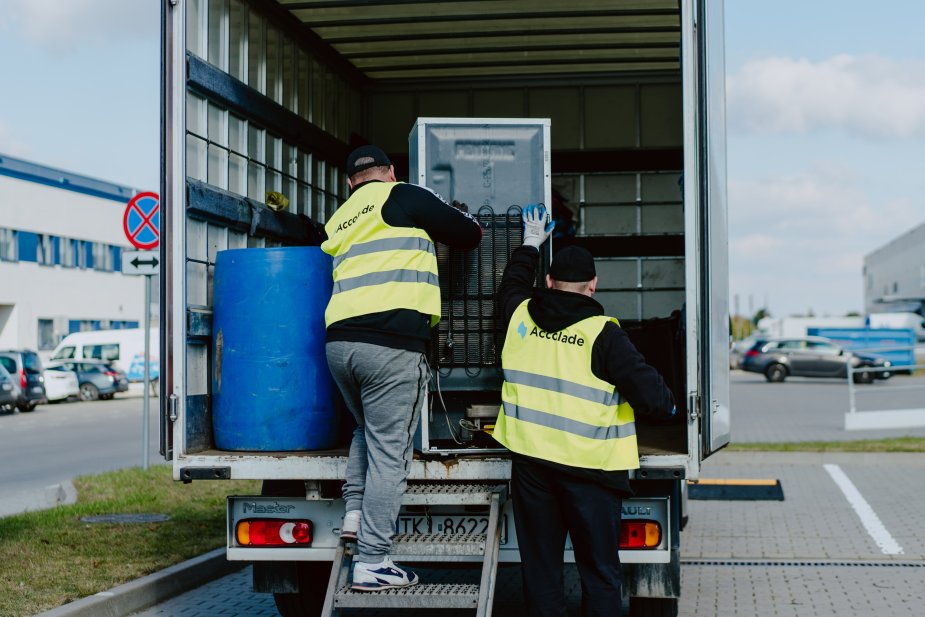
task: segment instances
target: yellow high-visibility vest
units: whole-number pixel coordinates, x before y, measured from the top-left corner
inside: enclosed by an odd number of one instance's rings
[[[574,467],[607,470],[623,470],[639,468],[639,462],[633,409],[616,391],[614,385],[596,377],[591,369],[593,343],[608,322],[618,323],[616,319],[604,316],[591,316],[557,332],[544,331],[530,318],[526,300],[515,310],[507,330],[502,356],[504,379],[502,390],[502,405],[493,433],[494,438],[513,452]]]
[[[411,309],[430,316],[432,326],[439,322],[441,309],[436,253],[433,242],[425,231],[414,228],[389,226],[382,218],[382,207],[394,187],[399,183],[372,182],[357,189],[345,203],[341,205],[324,227],[328,237],[320,248],[333,257],[333,291],[325,313],[326,327],[348,318],[396,309]]]

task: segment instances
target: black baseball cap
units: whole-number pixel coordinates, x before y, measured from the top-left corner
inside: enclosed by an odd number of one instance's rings
[[[558,281],[569,282],[585,282],[593,280],[596,274],[593,256],[588,250],[578,246],[568,246],[557,252],[552,261],[549,272],[551,278]]]
[[[367,169],[380,166],[389,166],[392,164],[385,152],[375,145],[364,145],[352,151],[347,158],[346,167],[346,174],[350,176]]]

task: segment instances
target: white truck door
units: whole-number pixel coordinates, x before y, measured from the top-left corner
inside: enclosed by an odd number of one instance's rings
[[[692,412],[699,417],[699,458],[705,458],[730,441],[729,371],[728,251],[726,181],[724,22],[722,0],[701,0],[682,3],[682,70],[684,101],[684,189],[686,228],[687,281],[696,283],[688,287],[688,349],[697,351],[688,355],[688,384],[696,384],[691,393]]]
[[[186,265],[185,252],[185,186],[186,178],[185,159],[186,137],[185,115],[186,99],[186,45],[185,30],[186,10],[185,3],[162,2],[162,53],[161,134],[162,168],[160,192],[161,198],[161,257],[162,263],[161,290],[163,306],[160,316],[160,365],[161,393],[160,452],[169,460],[173,458],[173,424],[180,406],[185,399],[185,340],[186,305],[184,279]]]

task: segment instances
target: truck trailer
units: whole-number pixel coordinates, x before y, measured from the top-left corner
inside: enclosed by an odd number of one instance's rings
[[[728,443],[730,434],[723,21],[722,0],[470,0],[461,2],[334,0],[162,0],[162,24],[161,385],[161,449],[178,481],[261,479],[263,494],[228,496],[227,558],[254,564],[254,590],[272,593],[283,616],[333,614],[344,608],[467,608],[490,615],[497,569],[520,561],[507,487],[511,471],[508,455],[489,435],[500,404],[500,320],[494,313],[493,292],[511,250],[520,244],[520,207],[540,201],[567,221],[545,249],[547,262],[561,246],[582,245],[595,255],[599,300],[673,389],[679,413],[672,422],[636,424],[641,467],[630,474],[635,496],[624,501],[620,556],[624,566],[624,594],[632,615],[676,615],[681,590],[680,557],[687,482],[697,482],[702,461]],[[395,560],[478,570],[475,580],[457,585],[421,584],[406,593],[350,593],[345,576],[352,549],[338,538],[344,507],[341,497],[348,443],[323,451],[235,451],[218,449],[213,433],[216,363],[213,280],[217,256],[224,250],[319,245],[319,230],[348,194],[343,164],[349,151],[370,142],[387,151],[400,180],[432,185],[446,198],[465,202],[486,231],[480,248],[466,254],[438,251],[444,317],[435,331],[431,392],[417,432],[408,492],[396,527]],[[254,412],[272,401],[257,399]]]

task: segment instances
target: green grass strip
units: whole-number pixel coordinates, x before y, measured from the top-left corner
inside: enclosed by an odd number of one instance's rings
[[[917,437],[899,437],[882,439],[829,442],[814,441],[802,442],[758,443],[733,443],[727,446],[725,450],[743,452],[754,451],[793,452],[880,452],[884,453],[895,452],[925,452],[925,438]]]
[[[158,465],[146,471],[136,468],[77,478],[74,483],[78,496],[78,503],[0,519],[0,599],[0,615],[11,617],[28,616],[111,588],[223,546],[225,541],[225,497],[229,494],[259,494],[260,487],[257,481],[206,481],[184,484],[172,480],[170,466]],[[80,520],[84,515],[154,513],[170,515],[170,521],[148,524],[89,524]]]

